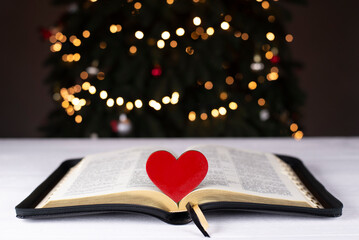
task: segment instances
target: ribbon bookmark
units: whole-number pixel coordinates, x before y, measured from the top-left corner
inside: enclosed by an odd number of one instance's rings
[[[197,204],[195,205],[191,205],[191,203],[187,203],[186,207],[189,214],[191,218],[195,224],[199,229],[205,237],[210,237],[210,236],[207,232],[209,225],[203,213]]]

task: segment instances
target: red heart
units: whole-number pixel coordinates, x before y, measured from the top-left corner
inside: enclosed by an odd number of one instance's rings
[[[177,160],[172,154],[166,151],[157,151],[151,154],[147,160],[146,169],[148,176],[157,187],[164,193],[176,202],[178,202],[200,184],[206,175],[208,170],[208,163],[206,157],[200,152],[191,150],[184,153]]]

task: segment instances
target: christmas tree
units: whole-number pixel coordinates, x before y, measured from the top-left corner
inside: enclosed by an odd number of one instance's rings
[[[138,137],[226,136],[292,136],[299,140],[304,134],[299,128],[300,110],[304,97],[298,86],[294,71],[298,64],[292,60],[289,45],[293,40],[293,36],[285,30],[284,24],[290,20],[290,14],[279,1],[245,0],[157,0],[55,0],[54,4],[69,4],[69,9],[56,24],[43,31],[43,36],[49,40],[51,53],[46,63],[52,67],[47,80],[58,107],[50,114],[48,125],[44,128],[48,136],[65,137],[87,137],[94,134],[101,137],[127,136]]]

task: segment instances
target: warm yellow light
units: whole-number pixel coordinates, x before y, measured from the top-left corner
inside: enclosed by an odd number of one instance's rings
[[[49,39],[49,40],[51,43],[55,43],[57,40],[55,36],[53,35],[51,35]]]
[[[217,117],[219,116],[219,111],[217,109],[213,109],[211,112],[211,115],[216,118]]]
[[[205,89],[209,90],[213,88],[213,83],[211,81],[207,81],[204,85]]]
[[[209,116],[205,113],[201,113],[200,117],[202,120],[206,120],[208,117]]]
[[[107,102],[106,103],[108,107],[113,107],[114,105],[114,100],[111,98],[107,99]]]
[[[248,40],[249,39],[249,35],[247,33],[243,33],[241,36],[243,40]]]
[[[266,75],[268,81],[272,81],[277,80],[279,76],[278,73],[274,72],[270,72],[272,73],[268,73],[267,76]]]
[[[157,47],[161,49],[164,48],[165,44],[164,40],[161,39],[157,41]]]
[[[127,102],[126,105],[127,110],[129,110],[129,111],[133,109],[133,107],[134,107],[132,102]]]
[[[72,42],[73,44],[73,45],[77,47],[81,45],[81,40],[77,38]]]
[[[265,54],[266,59],[270,60],[271,59],[272,59],[274,55],[273,52],[269,51],[268,50]]]
[[[222,25],[220,25],[223,30],[228,30],[230,26],[228,22],[225,21],[220,24]]]
[[[73,100],[71,101],[73,105],[78,105],[80,101],[79,98],[73,98],[75,99],[71,99]]]
[[[96,92],[96,87],[95,86],[91,86],[89,89],[89,93],[91,94],[95,94]]]
[[[193,18],[193,24],[197,26],[199,26],[201,23],[201,18],[200,17],[197,17]]]
[[[149,106],[150,106],[156,110],[157,111],[159,111],[161,108],[161,104],[157,102],[154,100],[150,100],[149,102]]]
[[[187,54],[192,55],[194,54],[194,49],[190,46],[188,46],[188,48],[187,46],[185,50]]]
[[[91,86],[89,82],[84,82],[82,85],[82,89],[86,91],[89,90],[89,89]]]
[[[258,105],[260,106],[264,106],[266,102],[265,99],[261,98],[259,98],[258,101]]]
[[[269,17],[268,15],[268,20],[271,24],[272,23],[275,21],[275,16],[271,15]]]
[[[139,99],[137,99],[137,101],[136,99],[134,103],[136,108],[141,108],[143,105],[142,101]]]
[[[138,10],[142,7],[142,4],[140,2],[136,2],[134,5],[134,8]]]
[[[226,81],[225,79],[226,84],[231,85],[234,83],[234,78],[231,76],[226,77]]]
[[[78,53],[75,53],[73,57],[74,61],[79,61],[81,57],[82,56]]]
[[[230,102],[229,104],[229,108],[232,110],[236,110],[238,108],[238,104],[234,102]]]
[[[63,108],[65,108],[69,107],[69,102],[67,101],[63,101],[61,105],[62,105]]]
[[[112,33],[116,33],[117,31],[117,26],[113,24],[110,26],[110,32]]]
[[[265,1],[263,1],[262,4],[262,8],[264,9],[268,9],[270,6],[269,2]]]
[[[141,31],[136,31],[135,33],[135,37],[138,39],[142,39],[144,36],[143,32]]]
[[[301,140],[302,139],[304,134],[303,133],[302,131],[298,131],[293,134],[294,139],[299,140]]]
[[[185,34],[185,30],[183,28],[179,28],[176,30],[176,34],[179,36],[183,36]]]
[[[214,34],[214,28],[213,27],[209,27],[208,29],[207,27],[206,33],[211,36],[212,35]]]
[[[173,92],[171,98],[170,102],[172,103],[170,104],[177,104],[179,100],[179,93],[177,92]]]
[[[237,38],[241,37],[241,33],[242,34],[240,31],[236,31],[234,34],[235,37]]]
[[[167,4],[171,5],[172,4],[174,3],[174,0],[167,0]]]
[[[62,44],[60,42],[56,42],[56,43],[52,45],[52,48],[54,52],[57,52],[61,50],[62,48]]]
[[[72,35],[72,37],[71,35],[69,39],[72,44],[74,40],[78,38],[74,35]]]
[[[101,42],[100,42],[99,46],[101,49],[105,49],[107,47],[107,43],[103,41]]]
[[[116,25],[117,29],[117,32],[120,32],[122,30],[122,26],[118,24]]]
[[[248,88],[251,90],[253,90],[257,88],[257,83],[253,81],[251,81],[250,83],[249,81]]]
[[[92,2],[97,2],[97,0],[89,0]]]
[[[188,116],[188,119],[191,121],[195,121],[196,117],[196,113],[193,111],[191,111]]]
[[[79,124],[80,123],[82,122],[82,116],[81,115],[77,115],[75,118],[75,122]]]
[[[165,104],[169,104],[171,100],[172,99],[168,96],[166,96],[162,98],[162,103]]]
[[[86,100],[84,99],[80,99],[80,101],[79,105],[81,106],[85,106],[86,104]]]
[[[165,40],[169,39],[170,37],[170,33],[168,31],[164,31],[161,35],[161,37]]]
[[[116,100],[116,104],[119,106],[122,106],[124,103],[124,99],[122,97],[118,97]]]
[[[226,15],[224,19],[226,19],[224,20],[228,22],[232,21],[232,16],[230,15]]]
[[[132,54],[135,54],[137,51],[137,47],[136,46],[132,46],[129,48],[129,52]]]
[[[298,129],[298,125],[296,123],[292,123],[290,126],[290,130],[293,132],[296,132]]]
[[[100,93],[100,98],[102,99],[106,99],[108,95],[108,93],[104,90],[103,89]]]
[[[174,40],[173,39],[170,43],[170,46],[173,48],[177,47],[177,42]]]
[[[82,34],[84,38],[89,38],[90,36],[90,31],[86,30],[84,30]]]
[[[270,41],[273,41],[275,39],[275,35],[271,32],[269,32],[266,34],[266,38]]]
[[[270,71],[273,72],[279,73],[279,71],[278,67],[272,67]]]
[[[224,101],[225,100],[228,98],[228,94],[225,92],[221,92],[220,95],[220,99]]]
[[[293,39],[293,35],[289,34],[288,33],[285,37],[285,40],[288,42],[292,42],[294,38]]]
[[[97,79],[100,80],[104,80],[105,78],[105,73],[103,72],[99,72],[97,75]]]
[[[227,111],[226,108],[222,107],[221,106],[218,110],[220,115],[226,115]]]

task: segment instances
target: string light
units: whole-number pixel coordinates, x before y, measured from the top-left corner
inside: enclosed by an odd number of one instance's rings
[[[80,123],[82,122],[82,116],[81,115],[77,115],[75,118],[75,122],[79,124]]]
[[[103,89],[100,93],[100,98],[102,99],[106,99],[108,95],[108,93],[104,90]]]
[[[162,98],[162,103],[165,104],[169,104],[171,102],[171,98],[168,96],[166,96]]]
[[[211,112],[211,115],[216,118],[217,117],[219,116],[219,111],[217,109],[213,109]]]
[[[188,119],[191,121],[195,121],[196,117],[196,113],[193,111],[191,111],[188,116]]]
[[[197,17],[193,18],[193,24],[197,26],[199,26],[201,23],[201,18],[200,17]]]
[[[187,54],[192,55],[194,54],[194,49],[190,46],[188,46],[188,48],[187,46],[185,50]]]
[[[134,5],[134,8],[138,10],[142,7],[142,4],[140,2],[136,2]]]
[[[222,107],[221,106],[218,110],[219,114],[222,115],[226,115],[227,111],[226,108]]]
[[[270,6],[269,2],[265,1],[263,1],[261,5],[263,9],[268,9]]]
[[[213,83],[211,81],[207,81],[206,83],[205,81],[204,87],[205,89],[210,90],[213,88]]]
[[[136,46],[132,46],[129,48],[129,52],[132,54],[135,54],[137,51],[137,47]]]
[[[94,94],[96,93],[96,87],[94,86],[90,86],[89,91],[89,93],[93,95]]]
[[[269,51],[268,50],[265,54],[266,59],[270,60],[271,59],[272,59],[274,55],[273,52]]]
[[[143,105],[142,101],[139,99],[137,99],[134,103],[136,108],[141,108]]]
[[[213,27],[209,27],[208,29],[207,27],[206,33],[210,36],[214,34],[214,28]]]
[[[98,80],[104,80],[105,78],[105,73],[103,72],[98,72],[97,77]]]
[[[124,103],[124,99],[122,97],[118,97],[116,100],[116,104],[119,106],[122,106]]]
[[[244,39],[245,41],[249,39],[249,35],[246,33],[242,33],[241,37],[243,41]]]
[[[112,24],[109,29],[111,33],[116,33],[117,31],[117,26],[113,24]]]
[[[157,41],[157,47],[161,49],[164,48],[165,44],[165,42],[161,39]]]
[[[232,110],[236,110],[238,108],[238,104],[235,102],[230,102],[229,104],[229,108]]]
[[[167,4],[172,5],[174,2],[174,0],[167,0]]]
[[[107,102],[106,103],[108,107],[113,107],[114,105],[114,100],[111,98],[107,99]]]
[[[89,90],[89,89],[91,86],[89,82],[84,82],[82,85],[82,89],[86,91]]]
[[[134,108],[132,107],[134,107],[132,102],[127,102],[126,105],[126,109],[130,111]]]
[[[302,131],[298,131],[294,133],[293,136],[295,140],[301,140],[302,139],[304,134],[303,133]]]
[[[75,39],[74,39],[72,43],[73,43],[73,45],[77,47],[81,45],[81,40],[77,38]]]
[[[288,42],[292,42],[294,38],[293,39],[293,35],[289,34],[288,33],[285,37],[285,40]]]
[[[222,26],[220,27],[224,30],[228,30],[230,26],[228,22],[224,21],[223,21],[220,26]]]
[[[275,35],[271,32],[269,32],[266,34],[266,38],[270,41],[273,41],[275,39]]]
[[[201,113],[200,117],[202,121],[203,120],[207,120],[208,116],[207,113]]]
[[[248,88],[251,90],[253,90],[257,88],[257,83],[255,81],[251,81],[250,83],[249,81]]]
[[[185,34],[185,30],[183,28],[179,28],[176,30],[176,34],[179,36],[183,36]]]
[[[268,73],[266,77],[268,81],[272,81],[277,80],[279,76],[278,73],[274,72],[269,72],[271,73]]]
[[[259,106],[264,106],[266,102],[265,99],[261,98],[259,98],[258,101],[257,101]]]
[[[173,48],[177,47],[177,42],[174,40],[173,39],[170,43],[170,46]]]
[[[86,30],[84,30],[82,34],[84,38],[89,38],[90,36],[90,31]]]
[[[296,123],[292,123],[290,126],[290,130],[293,132],[296,132],[298,129],[298,125]]]
[[[168,31],[164,31],[161,35],[161,37],[165,40],[169,39],[170,37],[170,33]]]
[[[136,31],[135,33],[135,37],[138,39],[142,39],[144,36],[143,32],[141,31]]]
[[[228,94],[225,92],[221,92],[220,95],[220,99],[223,101],[227,99],[228,98]]]
[[[234,83],[234,78],[232,76],[228,76],[228,78],[227,76],[225,80],[226,84],[231,85]]]

